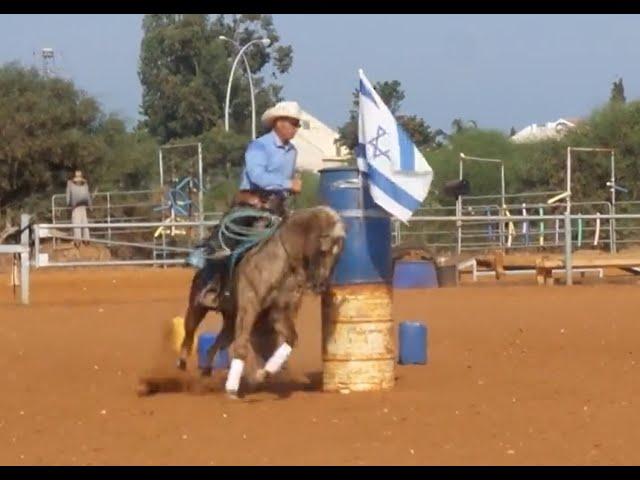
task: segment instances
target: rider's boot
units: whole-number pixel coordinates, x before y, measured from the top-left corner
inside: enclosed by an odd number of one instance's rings
[[[210,309],[217,309],[220,303],[219,299],[221,287],[220,282],[220,275],[216,275],[206,286],[201,292],[198,297],[198,303],[203,306]]]

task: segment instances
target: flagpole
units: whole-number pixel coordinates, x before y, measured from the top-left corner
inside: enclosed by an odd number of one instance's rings
[[[358,169],[358,174],[360,186],[359,199],[359,209],[364,210],[364,180],[362,172],[359,167]]]
[[[356,164],[358,171],[358,178],[360,183],[360,187],[359,200],[360,206],[359,204],[360,209],[364,210],[364,180],[363,173],[358,162],[357,155],[356,158]],[[363,70],[358,68],[359,81],[360,83],[360,79],[363,74]],[[359,114],[358,116],[358,122],[362,121]],[[366,160],[366,152],[365,154],[365,162]]]

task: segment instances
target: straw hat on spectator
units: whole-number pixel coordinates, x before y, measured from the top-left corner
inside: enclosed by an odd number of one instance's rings
[[[84,178],[81,170],[76,170],[72,179],[73,182],[80,183],[86,182],[85,178]]]

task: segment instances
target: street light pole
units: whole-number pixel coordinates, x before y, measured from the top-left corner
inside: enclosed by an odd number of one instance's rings
[[[249,78],[249,82],[251,98],[252,114],[252,138],[256,139],[256,123],[255,100],[255,95],[253,87],[252,76],[249,64],[243,53],[254,43],[260,43],[266,47],[270,45],[270,40],[266,38],[252,40],[240,49],[232,65],[227,87],[225,106],[225,131],[229,132],[229,107],[231,86],[234,73],[238,62],[241,57],[243,58],[247,74]],[[230,41],[239,48],[238,43],[224,36],[220,36],[219,39]]]
[[[253,85],[251,72],[249,64],[246,55],[242,54],[246,72],[249,80],[249,84],[251,95],[252,119],[252,136],[254,140],[256,137],[256,125],[255,106],[255,102]],[[241,49],[240,45],[235,41],[225,36],[219,36],[219,39],[232,43],[239,50]],[[228,131],[228,121],[225,125],[226,131]],[[226,111],[226,105],[225,108]]]

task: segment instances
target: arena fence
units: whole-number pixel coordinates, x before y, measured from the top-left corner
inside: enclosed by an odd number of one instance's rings
[[[588,248],[616,251],[615,242],[626,247],[640,242],[640,213],[601,213],[602,209],[606,212],[607,202],[595,202],[582,205],[596,212],[553,215],[547,213],[543,206],[529,206],[538,209],[538,215],[525,214],[515,214],[502,215],[494,214],[501,211],[494,205],[482,205],[483,210],[470,210],[471,215],[447,215],[447,208],[432,209],[437,215],[425,215],[425,209],[414,216],[407,225],[394,221],[393,241],[396,245],[418,239],[426,245],[452,253],[456,253],[458,225],[463,233],[462,242],[464,251],[477,252],[499,248],[504,251],[529,247],[538,252],[557,250],[564,252],[563,268],[566,284],[572,284],[573,268],[573,254],[575,249]],[[29,304],[29,268],[135,265],[151,265],[155,266],[184,265],[186,258],[200,239],[200,227],[207,229],[218,224],[219,214],[209,214],[210,220],[199,222],[192,221],[176,222],[133,222],[74,224],[44,223],[30,225],[30,216],[21,216],[21,244],[0,245],[0,254],[14,255],[13,277],[19,260],[20,270],[21,303]],[[80,258],[64,254],[64,249],[73,244],[73,228],[89,228],[90,239],[88,249],[95,248],[94,257]],[[640,202],[619,202],[617,210],[640,211]],[[601,267],[594,269],[601,277]],[[132,234],[137,235],[136,240],[131,240]],[[81,249],[69,248],[73,252]]]

